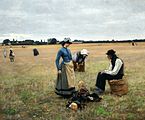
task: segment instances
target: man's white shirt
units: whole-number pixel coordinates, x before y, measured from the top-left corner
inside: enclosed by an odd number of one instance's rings
[[[108,70],[104,70],[104,73],[112,75],[117,75],[117,74],[119,71],[123,63],[118,57],[115,62],[115,65],[112,71],[112,66],[111,62]]]

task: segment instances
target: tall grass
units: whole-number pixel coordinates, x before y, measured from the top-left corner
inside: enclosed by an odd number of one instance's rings
[[[0,65],[0,118],[3,120],[32,120],[30,119],[39,120],[102,120],[137,120],[141,120],[145,118],[145,73],[144,75],[145,67],[144,57],[143,55],[145,52],[145,48],[141,43],[137,46],[133,47],[128,44],[100,44],[102,45],[94,44],[83,44],[79,45],[71,45],[72,53],[83,48],[87,48],[90,52],[89,56],[86,63],[86,73],[80,73],[76,72],[76,85],[79,80],[83,80],[86,82],[88,89],[91,87],[95,87],[96,77],[98,72],[108,67],[108,62],[109,62],[106,58],[105,54],[108,49],[112,48],[116,50],[118,55],[124,60],[125,64],[125,76],[128,81],[129,86],[129,90],[128,94],[121,97],[115,96],[109,93],[110,89],[108,83],[106,86],[106,91],[101,102],[96,102],[88,103],[84,109],[80,111],[75,112],[65,107],[68,100],[61,98],[54,93],[54,89],[56,77],[56,73],[57,74],[54,62],[57,51],[61,46],[36,46],[40,52],[40,56],[35,60],[32,53],[34,46],[30,46],[23,48],[18,47],[14,48],[16,55],[16,61],[13,63],[9,63],[8,57],[5,64],[1,58]],[[2,48],[0,48],[0,54],[2,54]]]

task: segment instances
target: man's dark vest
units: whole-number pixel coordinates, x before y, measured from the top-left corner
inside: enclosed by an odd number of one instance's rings
[[[119,75],[124,75],[124,63],[123,63],[118,73],[116,74]],[[112,64],[112,71],[115,66],[115,64]],[[120,58],[117,58],[115,61],[115,63],[117,59],[119,59],[123,62]]]

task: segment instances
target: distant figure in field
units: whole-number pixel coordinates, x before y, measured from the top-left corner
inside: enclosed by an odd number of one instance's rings
[[[72,57],[70,49],[67,48],[72,44],[72,43],[70,38],[65,38],[62,43],[62,49],[61,47],[57,54],[56,61],[56,65],[58,72],[57,80],[55,90],[56,90],[55,92],[56,94],[64,97],[68,96],[70,97],[75,91],[75,76],[73,66]],[[62,57],[62,61],[60,64],[60,60]]]
[[[119,58],[117,56],[115,53],[116,52],[112,49],[108,50],[106,54],[107,54],[107,58],[109,59],[110,63],[109,69],[107,70],[105,70],[101,72],[99,72],[97,78],[96,83],[96,87],[95,92],[98,94],[100,94],[104,92],[105,90],[106,80],[111,80],[116,79],[114,80],[122,79],[122,78],[124,75],[124,65],[123,61]]]
[[[132,46],[135,46],[135,44],[132,40]]]
[[[22,48],[26,48],[26,46],[24,45],[22,45]]]
[[[9,59],[10,57],[10,62],[14,62],[15,56],[15,54],[12,48],[10,48]]]
[[[4,58],[8,57],[7,56],[7,50],[5,46],[5,45],[4,43],[3,54]]]
[[[137,46],[137,43],[133,41],[131,42],[132,46]]]
[[[35,48],[34,47],[33,52],[34,56],[38,56],[39,55],[39,51]]]
[[[136,42],[132,40],[131,43],[132,46],[137,46],[137,43]]]
[[[84,72],[85,70],[85,60],[87,57],[89,53],[89,51],[85,49],[81,49],[83,50],[77,52],[73,54],[73,61],[74,67],[74,71]]]
[[[34,48],[33,51],[34,58],[35,64],[38,64],[39,62],[39,58],[38,60],[39,53],[38,49]]]

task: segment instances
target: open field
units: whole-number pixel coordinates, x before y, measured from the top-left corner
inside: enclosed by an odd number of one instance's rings
[[[84,80],[86,83],[88,88],[94,87],[97,73],[102,70],[108,67],[108,61],[105,54],[108,49],[114,49],[117,51],[117,55],[124,60],[125,66],[125,76],[128,81],[129,86],[129,90],[128,94],[121,97],[114,96],[109,93],[109,88],[108,84],[107,84],[105,93],[101,102],[95,103],[88,103],[84,110],[75,112],[68,110],[65,106],[68,100],[60,98],[54,93],[54,89],[57,71],[56,72],[55,61],[56,54],[61,45],[37,46],[26,46],[26,48],[22,48],[21,46],[13,46],[16,55],[16,59],[14,63],[10,63],[8,58],[8,56],[5,63],[2,54],[2,47],[0,47],[0,120],[141,120],[145,119],[145,73],[144,75],[145,67],[145,43],[140,43],[136,46],[132,46],[128,43],[121,43],[107,44],[103,44],[73,44],[70,48],[72,52],[74,52],[85,48],[89,50],[90,54],[87,60],[86,69],[86,73],[76,73],[76,83],[80,80]],[[36,47],[37,47],[40,53],[40,55],[35,59],[31,50]]]

